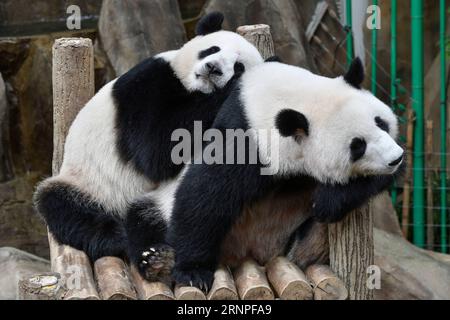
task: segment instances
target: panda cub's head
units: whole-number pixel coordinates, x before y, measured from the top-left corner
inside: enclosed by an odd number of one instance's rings
[[[370,93],[360,88],[364,78],[364,70],[360,60],[356,59],[345,76],[333,79],[315,75],[303,69],[278,63],[265,64],[249,74],[244,75],[242,97],[247,107],[247,114],[251,128],[276,128],[275,132],[279,133],[279,175],[289,175],[299,173],[307,174],[324,183],[346,183],[352,177],[372,175],[387,175],[394,174],[403,162],[404,151],[396,142],[398,131],[397,118],[390,108]],[[258,144],[269,163],[274,161],[269,145],[262,139]],[[266,75],[265,81],[257,80]]]
[[[215,12],[207,15],[199,21],[196,32],[197,36],[182,47],[171,61],[171,65],[177,76],[188,91],[193,92],[197,91],[208,94],[224,87],[235,75],[239,76],[245,71],[262,62],[263,60],[257,49],[242,37],[235,33],[221,30],[224,18],[221,13]]]

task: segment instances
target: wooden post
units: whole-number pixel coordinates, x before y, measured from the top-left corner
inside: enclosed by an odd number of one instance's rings
[[[311,286],[304,273],[294,264],[285,258],[283,257],[278,257],[271,260],[266,266],[267,276],[276,292],[278,297],[283,300],[313,300],[313,291]]]
[[[344,282],[349,292],[349,298],[352,300],[372,300],[374,293],[367,285],[368,275],[368,268],[374,264],[373,214],[370,203],[351,213],[341,222],[329,225],[330,264],[332,269]]]
[[[270,30],[270,26],[263,24],[254,25],[242,26],[237,29],[237,33],[242,36],[256,47],[261,54],[264,59],[270,58],[270,57],[274,56],[274,45]]]
[[[92,42],[90,39],[78,38],[62,38],[56,40],[53,46],[53,69],[52,73],[53,89],[53,103],[54,145],[52,169],[54,175],[58,175],[63,159],[65,139],[72,123],[78,113],[94,94],[94,58]],[[88,258],[85,253],[66,246],[59,245],[49,233],[49,240],[52,271],[61,274],[62,278],[66,280],[72,278],[76,286],[70,288],[64,299],[99,299]]]
[[[307,268],[306,273],[307,276],[311,281],[314,287],[314,300],[346,300],[348,297],[348,291],[345,286],[342,280],[337,277],[328,266],[324,265],[312,265]]]

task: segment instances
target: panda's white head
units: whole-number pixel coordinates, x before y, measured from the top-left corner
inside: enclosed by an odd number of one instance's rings
[[[279,159],[280,175],[288,175],[298,173],[305,173],[325,183],[346,183],[351,177],[371,175],[390,175],[398,170],[403,160],[404,151],[396,142],[398,131],[398,121],[391,109],[370,93],[359,88],[365,76],[361,60],[356,59],[345,76],[333,79],[317,76],[303,69],[276,63],[267,64],[257,69],[264,74],[270,75],[271,81],[256,81],[262,74],[245,75],[244,80],[254,88],[242,93],[246,103],[252,101],[248,116],[251,127],[263,128],[274,127],[280,136]],[[266,156],[270,153],[268,145],[258,141]],[[257,91],[260,97],[252,96]]]
[[[199,91],[203,93],[208,94],[224,87],[235,75],[239,75],[248,70],[254,66],[263,62],[261,55],[255,47],[242,37],[234,32],[222,31],[222,25],[224,18],[221,13],[215,12],[207,15],[198,22],[197,29],[197,36],[182,47],[171,61],[171,65],[177,76],[181,81],[187,90],[191,92]]]

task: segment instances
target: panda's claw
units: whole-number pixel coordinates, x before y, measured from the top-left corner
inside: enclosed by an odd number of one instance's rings
[[[147,280],[152,282],[156,281],[160,281],[167,282],[170,276],[171,271],[174,264],[174,250],[170,246],[163,244],[150,248],[142,253],[140,260],[138,263],[139,271],[143,277]]]

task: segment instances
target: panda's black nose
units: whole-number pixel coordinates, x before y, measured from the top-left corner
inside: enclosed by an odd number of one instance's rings
[[[404,154],[402,154],[398,159],[390,163],[389,166],[393,167],[396,166],[401,163],[404,157]]]
[[[209,74],[217,75],[219,76],[223,75],[221,69],[212,63],[207,63],[206,66],[207,69]]]

